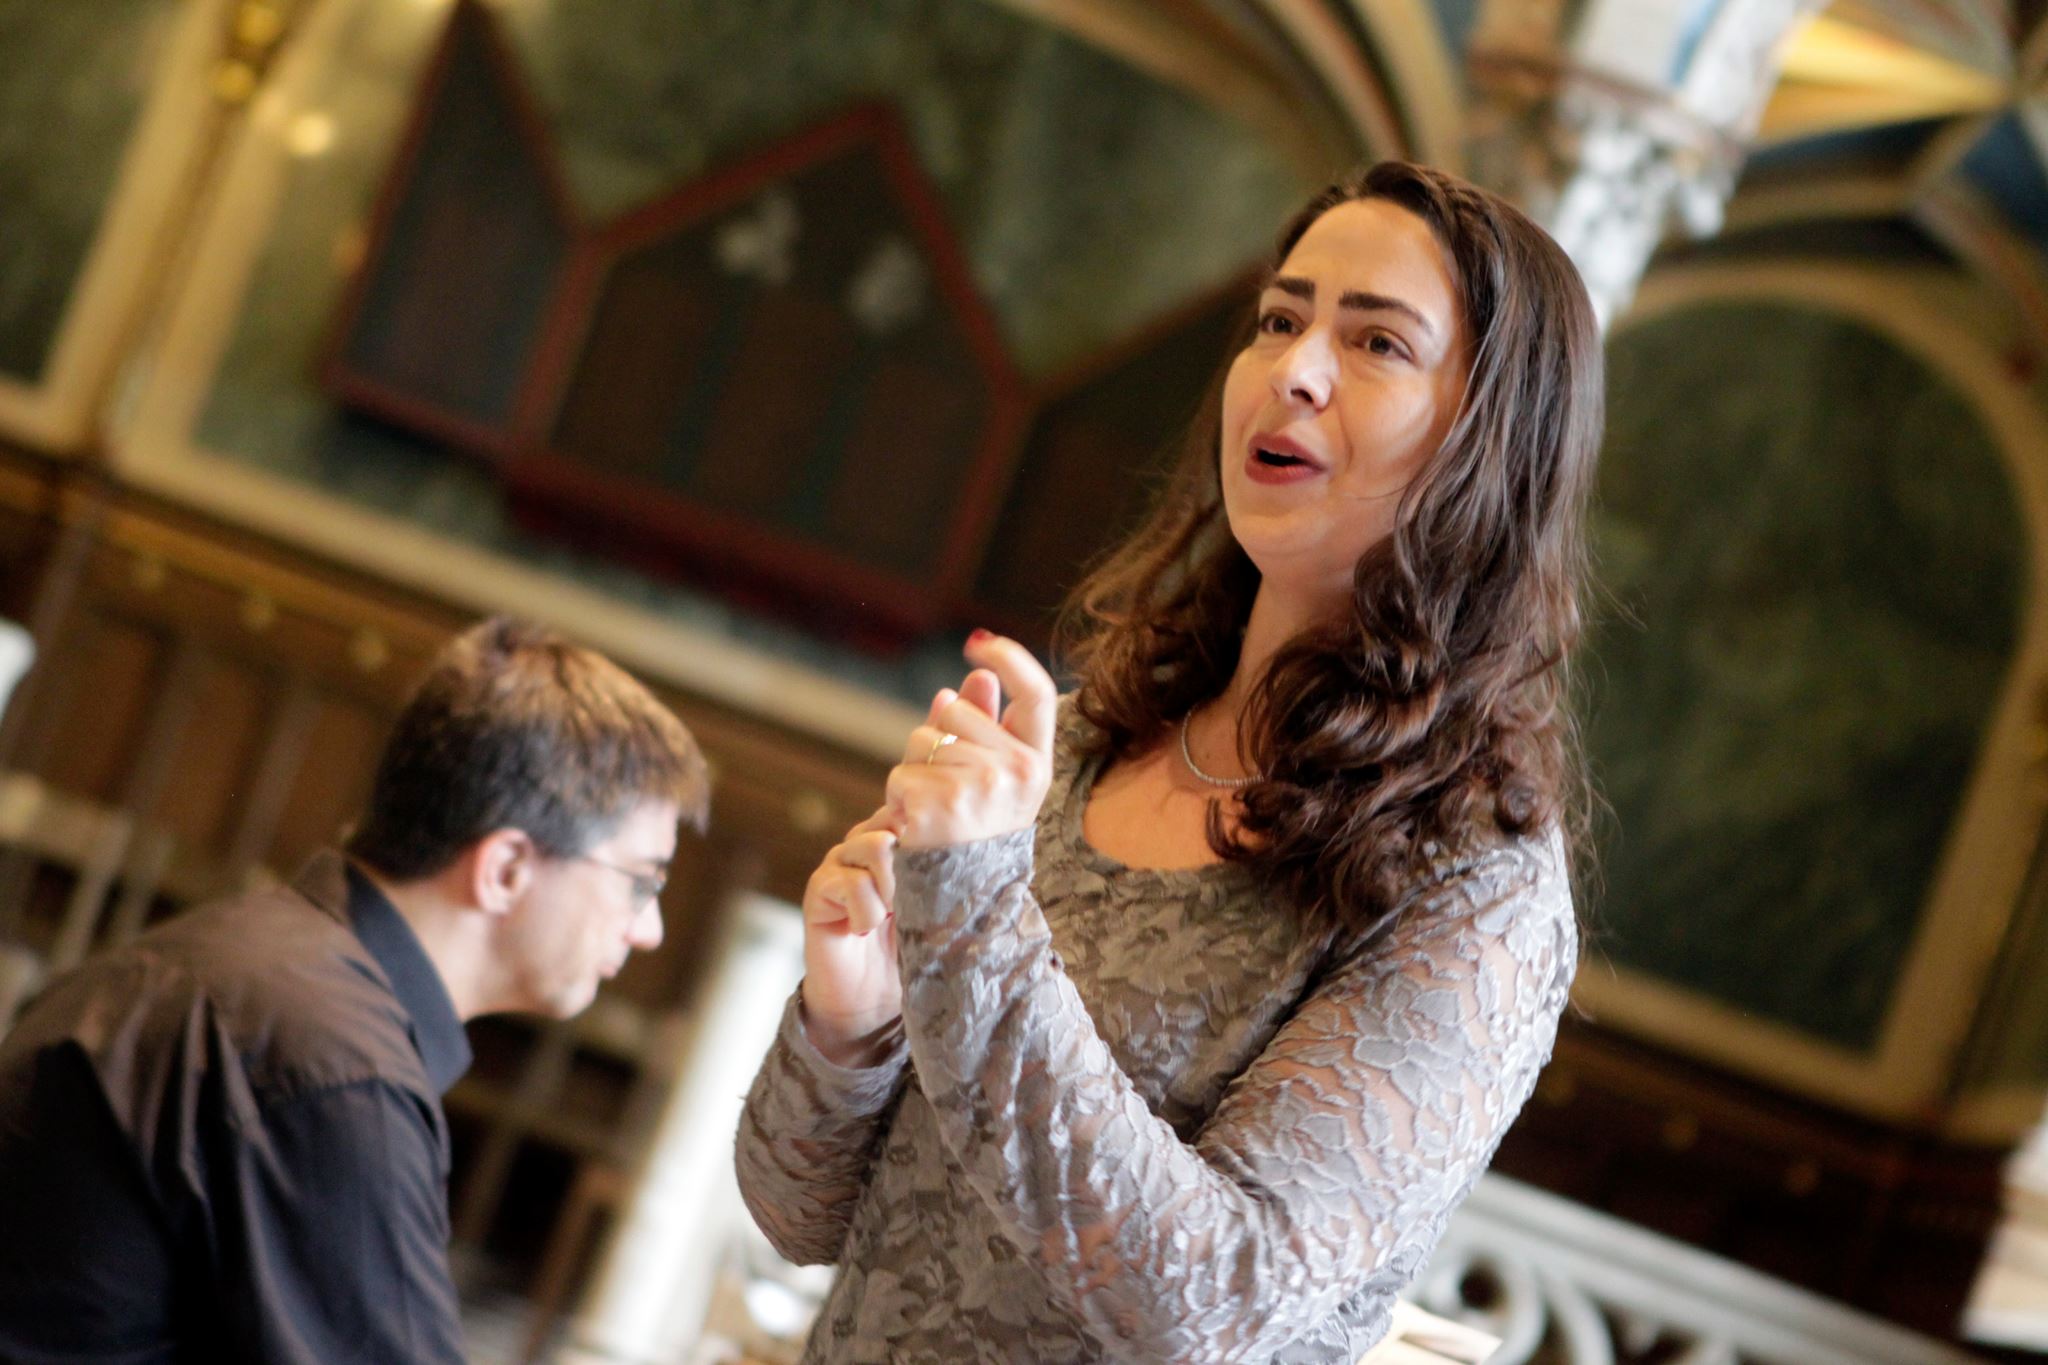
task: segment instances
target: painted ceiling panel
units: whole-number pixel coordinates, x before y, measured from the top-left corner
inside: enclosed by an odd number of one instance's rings
[[[2010,223],[2038,247],[2048,251],[2048,172],[2044,172],[2040,144],[2029,136],[2016,113],[1998,119],[1972,147],[1960,164],[1962,174],[2001,209]]]
[[[1895,38],[1904,44],[1959,64],[1998,74],[2010,70],[2009,57],[2019,33],[2020,17],[2010,0],[1836,0],[1829,10],[1830,16]]]
[[[1857,126],[1947,115],[1970,115],[2001,107],[2012,99],[2013,55],[2009,46],[1992,55],[1989,66],[1962,62],[1945,53],[1913,45],[1890,31],[1848,21],[1831,12],[1818,16],[1793,37],[1786,50],[1780,84],[1766,112],[1761,132],[1767,140],[1782,140]]]

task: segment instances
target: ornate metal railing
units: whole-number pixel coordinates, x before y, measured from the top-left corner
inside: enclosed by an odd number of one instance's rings
[[[1646,1358],[1670,1365],[1959,1365],[1979,1359],[1953,1346],[1897,1328],[1785,1283],[1504,1177],[1489,1174],[1453,1219],[1433,1260],[1410,1295],[1430,1311],[1481,1327],[1502,1340],[1487,1365],[1621,1365]]]

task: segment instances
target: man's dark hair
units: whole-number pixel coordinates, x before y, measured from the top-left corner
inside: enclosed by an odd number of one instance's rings
[[[684,725],[641,684],[607,659],[542,627],[500,616],[467,630],[442,650],[400,714],[381,757],[366,813],[346,844],[349,853],[386,877],[410,881],[447,869],[469,845],[499,828],[521,829],[549,857],[573,856],[601,841],[640,800],[673,799],[689,822],[702,829],[708,806],[708,773],[700,752]]]

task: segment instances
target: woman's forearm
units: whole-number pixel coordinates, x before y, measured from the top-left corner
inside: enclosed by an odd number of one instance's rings
[[[746,1100],[736,1140],[735,1162],[741,1194],[756,1222],[780,1254],[798,1264],[826,1264],[838,1261],[854,1208],[866,1187],[870,1166],[909,1070],[900,1021],[857,1041],[843,1055],[857,1066],[837,1063],[805,1031],[799,996],[793,996]]]

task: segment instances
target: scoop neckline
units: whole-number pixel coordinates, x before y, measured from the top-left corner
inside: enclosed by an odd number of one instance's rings
[[[1097,874],[1126,881],[1149,882],[1164,890],[1193,890],[1211,886],[1251,885],[1251,870],[1244,864],[1224,859],[1191,867],[1169,868],[1147,867],[1126,864],[1095,847],[1084,834],[1083,816],[1093,785],[1106,763],[1106,755],[1094,754],[1080,758],[1068,783],[1062,815],[1062,836],[1079,863]]]

